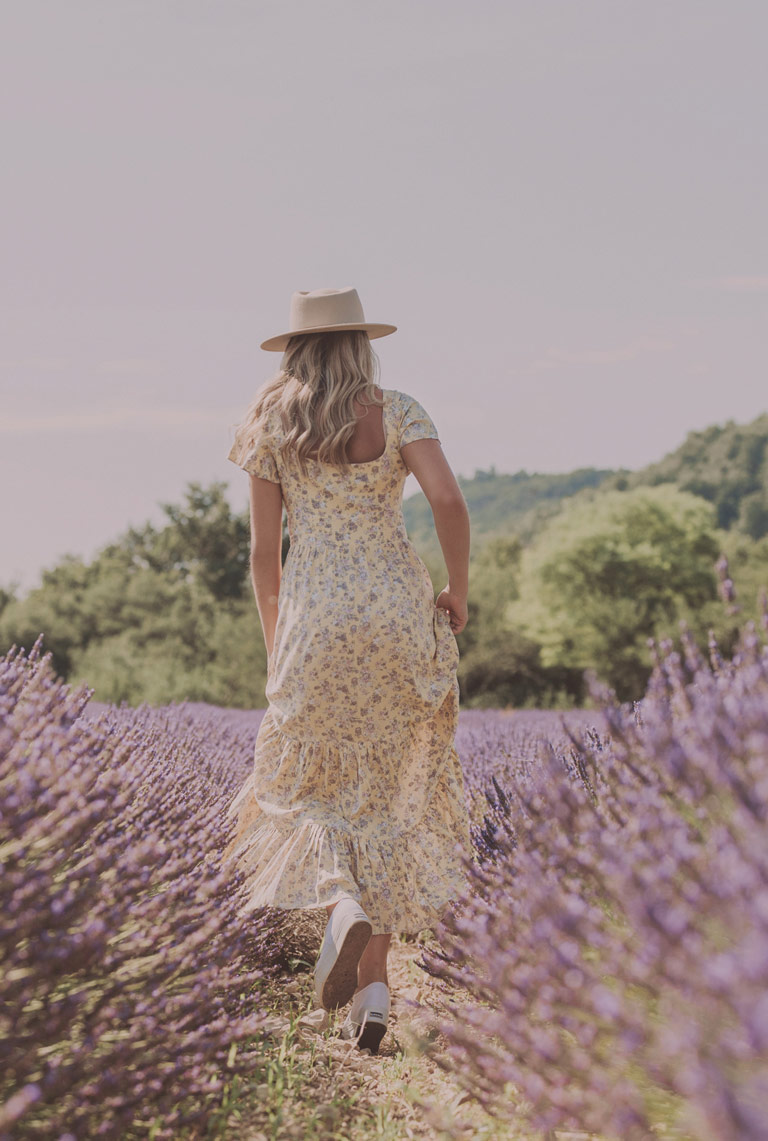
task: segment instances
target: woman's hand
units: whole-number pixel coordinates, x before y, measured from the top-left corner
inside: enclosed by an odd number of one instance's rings
[[[455,635],[461,632],[467,624],[468,616],[467,596],[452,590],[448,585],[438,596],[435,604],[438,609],[442,609],[448,611],[451,630]]]

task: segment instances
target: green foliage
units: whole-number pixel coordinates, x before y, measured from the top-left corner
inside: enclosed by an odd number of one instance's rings
[[[458,674],[462,704],[469,707],[488,708],[529,706],[568,707],[583,699],[585,691],[582,671],[542,665],[539,645],[518,631],[505,629],[502,620],[507,604],[518,597],[520,563],[524,547],[517,537],[489,540],[473,559],[470,568],[469,623],[457,639],[461,653]],[[446,573],[442,561],[433,553],[423,553],[436,593],[446,584]]]
[[[511,475],[499,474],[494,469],[476,472],[473,478],[459,480],[470,511],[475,550],[490,538],[516,535],[529,543],[570,500],[598,489],[619,491],[670,484],[714,504],[718,528],[739,531],[757,540],[768,534],[768,413],[743,426],[732,422],[689,434],[683,444],[660,461],[635,472],[586,468],[563,474],[517,473]],[[422,553],[432,560],[439,559],[439,549],[427,500],[420,492],[404,501],[404,514],[409,535]]]
[[[473,553],[470,571],[470,621],[459,639],[461,701],[476,706],[567,705],[584,700],[583,670],[593,669],[626,698],[641,693],[649,668],[648,635],[674,635],[678,620],[686,618],[700,638],[712,626],[725,651],[744,617],[756,617],[759,588],[768,585],[768,418],[768,414],[743,427],[732,423],[690,434],[682,446],[658,463],[636,473],[586,469],[558,475],[480,471],[461,483],[472,518]],[[249,516],[230,510],[223,481],[206,486],[190,482],[181,505],[163,504],[165,524],[129,529],[87,563],[70,555],[43,573],[41,586],[20,598],[14,585],[0,588],[0,652],[14,643],[30,648],[41,631],[57,672],[69,680],[87,680],[99,700],[162,703],[185,699],[244,707],[265,705],[266,655],[249,577]],[[445,570],[427,501],[420,493],[403,504],[408,532],[429,569],[436,591],[446,585]],[[722,548],[727,553],[741,608],[736,617],[716,599],[713,564]]]
[[[540,645],[518,631],[497,628],[481,639],[473,639],[468,649],[463,649],[459,670],[459,678],[462,702],[468,707],[487,708],[567,708],[583,703],[585,692],[583,671],[555,665],[546,667],[542,664]]]
[[[723,547],[729,563],[729,571],[736,588],[738,611],[734,614],[724,616],[722,605],[711,606],[712,613],[706,612],[704,617],[715,630],[718,640],[727,652],[739,628],[747,621],[759,622],[761,615],[760,599],[763,592],[768,591],[768,535],[755,543],[742,534],[732,533],[723,537]]]
[[[170,523],[159,531],[149,524],[140,529],[129,529],[116,545],[106,546],[104,555],[130,555],[130,566],[151,568],[163,574],[170,573],[184,582],[194,582],[205,589],[214,599],[240,599],[243,593],[243,584],[248,572],[249,522],[247,514],[233,515],[225,495],[226,483],[219,480],[206,489],[194,481],[188,484],[185,501],[181,506],[160,504]]]
[[[24,597],[10,600],[0,614],[0,644],[5,651],[13,642],[30,650],[40,632],[46,634],[46,649],[51,651],[55,672],[66,678],[71,670],[73,654],[85,643],[97,634],[102,620],[97,610],[94,614],[90,593],[91,589],[97,585],[99,574],[94,564],[88,565],[78,558],[66,555],[55,568],[43,571],[41,586]]]
[[[477,707],[499,707],[562,703],[560,692],[564,687],[564,678],[551,676],[541,663],[539,645],[517,632],[501,628],[500,623],[509,603],[518,597],[520,564],[523,550],[520,539],[512,538],[491,540],[482,547],[472,563],[470,577],[470,622],[458,639],[461,652],[459,679],[463,704]]]
[[[491,540],[484,545],[472,561],[470,573],[470,596],[474,599],[483,599],[483,604],[478,611],[476,620],[462,637],[473,640],[464,642],[466,649],[476,642],[482,642],[498,628],[499,615],[504,611],[506,604],[518,597],[520,564],[523,547],[518,537]]]
[[[522,471],[509,475],[498,475],[493,467],[488,471],[477,471],[472,479],[459,478],[459,482],[468,505],[472,522],[474,544],[481,544],[490,537],[506,537],[513,533],[528,534],[532,514],[541,508],[550,512],[564,499],[585,488],[595,488],[615,473],[610,471],[587,468],[563,474],[532,474]],[[420,551],[439,557],[439,548],[428,502],[421,492],[406,499],[403,507],[408,534]]]
[[[755,492],[744,497],[740,506],[741,529],[753,540],[758,540],[768,535],[768,496],[761,492]]]
[[[232,607],[217,606],[209,595],[182,599],[181,612],[169,615],[156,629],[150,611],[142,624],[101,640],[95,639],[74,659],[70,677],[95,685],[97,700],[137,705],[145,701],[155,705],[184,700],[202,701],[218,705],[251,708],[265,706],[264,689],[266,683],[265,650],[255,602],[245,600]]]
[[[768,413],[745,425],[739,425],[731,421],[722,426],[712,426],[703,431],[690,433],[681,446],[658,462],[632,474],[626,482],[629,487],[650,486],[671,483],[714,504],[718,527],[726,530],[737,529],[757,540],[768,534]],[[617,488],[617,480],[614,476],[606,482],[606,488]]]
[[[713,567],[719,552],[712,506],[670,486],[598,493],[573,505],[556,518],[522,558],[520,598],[507,606],[506,623],[540,644],[543,664],[581,670],[593,669],[614,687],[622,700],[640,696],[650,669],[647,638],[672,633],[682,618],[700,635],[699,610],[716,595]]]
[[[6,586],[0,585],[0,614],[2,614],[3,610],[12,602],[16,599],[17,596],[18,584],[13,583]]]
[[[233,514],[224,496],[225,483],[214,483],[207,489],[191,482],[182,506],[163,505],[168,522],[163,528],[129,529],[121,538],[102,549],[91,563],[69,557],[43,573],[41,586],[22,599],[10,599],[0,613],[0,643],[5,648],[14,643],[30,648],[41,631],[57,672],[69,680],[85,680],[94,687],[96,700],[162,703],[186,699],[246,707],[263,706],[267,656],[248,577],[249,539],[248,514]]]

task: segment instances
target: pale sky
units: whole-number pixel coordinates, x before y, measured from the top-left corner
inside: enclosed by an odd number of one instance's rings
[[[3,172],[0,184],[0,473],[2,489],[0,583],[30,585],[66,551],[87,557],[130,525],[162,520],[159,502],[179,502],[189,481],[229,480],[233,506],[246,507],[248,477],[226,460],[235,421],[281,357],[258,349],[259,341],[286,330],[291,291],[355,285],[369,320],[397,324],[398,333],[376,342],[384,386],[410,392],[430,410],[454,470],[563,471],[582,465],[639,467],[678,445],[688,431],[732,419],[746,422],[767,409],[768,203],[768,7],[763,0],[135,0],[4,0],[0,9],[0,113]]]

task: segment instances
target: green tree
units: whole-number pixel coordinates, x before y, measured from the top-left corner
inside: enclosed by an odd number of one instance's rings
[[[10,603],[15,601],[18,595],[18,582],[13,582],[6,586],[0,585],[0,615],[3,611]]]
[[[614,687],[621,700],[640,696],[650,668],[647,640],[650,636],[675,635],[678,621],[683,619],[700,635],[699,609],[717,596],[713,566],[719,551],[711,504],[667,485],[624,492],[597,492],[590,501],[575,502],[554,519],[522,559],[520,597],[507,606],[506,623],[541,645],[544,666],[584,670],[592,669]]]
[[[729,614],[720,602],[711,604],[705,615],[719,639],[727,650],[745,621],[759,622],[762,617],[761,595],[768,592],[768,535],[755,542],[738,533],[732,533],[724,537],[724,552],[728,559],[730,576],[734,584],[738,609],[737,614]]]
[[[480,707],[504,707],[569,705],[584,693],[581,671],[543,666],[539,644],[519,631],[505,627],[503,619],[509,604],[518,598],[520,570],[523,547],[518,537],[492,540],[483,545],[472,561],[470,569],[470,621],[458,640],[461,652],[459,675],[462,700],[466,705]]]
[[[479,551],[471,560],[469,583],[469,596],[472,609],[471,620],[458,640],[462,654],[487,640],[488,636],[499,629],[499,615],[503,613],[507,604],[518,596],[518,582],[522,545],[518,537],[492,539],[482,545]]]
[[[759,540],[768,535],[768,495],[764,492],[756,492],[744,498],[741,504],[740,524],[743,531],[754,540]]]
[[[116,543],[105,548],[105,554],[116,550],[130,554],[133,566],[148,566],[166,573],[174,573],[183,580],[197,582],[218,599],[242,598],[247,575],[249,551],[249,522],[247,513],[234,514],[225,496],[226,482],[216,481],[207,488],[196,482],[188,483],[182,505],[160,504],[169,522],[159,530],[148,524],[139,529],[129,529]]]
[[[266,655],[248,575],[249,527],[248,513],[233,513],[224,496],[224,483],[213,483],[208,489],[191,482],[181,506],[163,505],[168,521],[164,527],[133,528],[101,550],[89,564],[71,555],[43,573],[41,586],[22,598],[9,598],[0,611],[0,646],[32,645],[41,632],[57,671],[69,680],[87,680],[99,700],[155,703],[188,699],[236,705],[263,704]]]
[[[245,708],[264,707],[266,681],[266,653],[255,603],[247,599],[225,606],[204,592],[184,590],[174,599],[166,594],[167,611],[161,624],[154,621],[157,612],[149,608],[141,621],[103,639],[93,640],[74,658],[69,680],[84,680],[94,686],[96,699],[117,703],[125,701],[134,706],[144,701],[156,704],[187,700]]]

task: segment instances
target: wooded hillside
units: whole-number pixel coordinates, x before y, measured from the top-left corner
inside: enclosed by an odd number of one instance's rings
[[[743,618],[757,615],[758,588],[768,585],[768,419],[768,414],[743,427],[732,423],[690,434],[681,448],[637,473],[586,469],[564,474],[499,474],[493,469],[461,481],[473,522],[473,553],[470,571],[470,622],[458,640],[462,654],[459,677],[464,704],[487,706],[569,706],[586,701],[585,671],[592,670],[626,700],[641,694],[651,667],[647,639],[676,635],[682,619],[701,642],[713,627],[726,649]],[[159,704],[187,699],[244,707],[264,707],[265,652],[248,573],[249,510],[232,511],[223,481],[206,488],[191,482],[181,505],[164,504],[165,526],[130,529],[105,547],[89,562],[71,556],[43,572],[41,586],[19,598],[10,586],[0,587],[0,653],[15,643],[30,648],[40,632],[60,674],[70,681],[87,680],[101,701]],[[406,525],[439,590],[445,575],[427,503],[419,494],[405,502]],[[730,577],[735,581],[742,610],[718,602],[715,563],[723,552],[730,562],[719,567],[723,594],[730,595]]]
[[[528,542],[563,505],[563,501],[586,489],[620,490],[668,483],[707,500],[715,506],[717,526],[725,530],[735,529],[757,540],[768,534],[768,413],[743,426],[732,422],[690,433],[683,444],[658,462],[636,471],[585,468],[562,474],[527,473],[498,474],[494,468],[460,481],[471,514],[474,543],[482,543],[486,538],[515,534]],[[409,532],[415,543],[428,551],[434,551],[436,542],[429,507],[422,493],[417,493],[404,502],[404,512]]]

